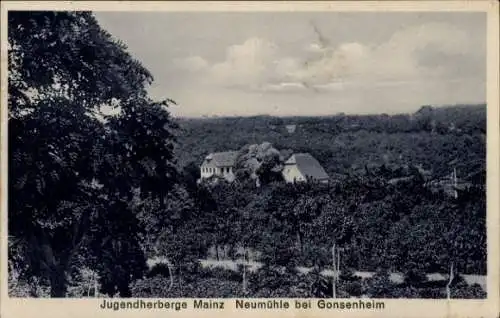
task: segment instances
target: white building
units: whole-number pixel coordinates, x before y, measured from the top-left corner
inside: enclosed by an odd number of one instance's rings
[[[296,130],[296,125],[294,124],[289,124],[291,125],[287,125],[285,126],[287,131],[289,131],[287,132],[291,134],[294,133]]]
[[[201,179],[207,179],[213,177],[220,177],[225,179],[231,183],[235,178],[234,170],[238,153],[237,151],[228,151],[226,152],[222,152],[212,153],[206,156],[200,168]]]
[[[328,182],[329,177],[323,168],[317,160],[312,156],[308,153],[297,153],[299,154],[294,154],[285,162],[283,171],[282,172],[284,180],[289,183],[314,181],[324,183]]]

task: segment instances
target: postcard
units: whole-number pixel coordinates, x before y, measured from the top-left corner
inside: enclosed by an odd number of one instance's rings
[[[193,2],[64,2],[8,1],[2,3],[1,214],[1,317],[192,317],[276,317],[498,317],[499,311],[499,56],[499,7],[497,1]]]

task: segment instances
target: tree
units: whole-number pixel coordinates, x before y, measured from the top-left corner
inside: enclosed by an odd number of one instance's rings
[[[64,297],[67,287],[67,275],[79,252],[89,256],[89,266],[102,269],[98,264],[121,264],[120,273],[129,277],[140,276],[145,260],[138,243],[138,222],[130,203],[136,195],[158,197],[162,205],[176,177],[173,154],[173,136],[171,131],[176,126],[170,118],[167,107],[172,101],[155,102],[147,96],[146,87],[153,80],[150,73],[127,53],[125,45],[100,28],[92,14],[88,12],[51,12],[20,11],[8,13],[9,120],[9,234],[26,247],[20,262],[29,265],[22,272],[27,277],[41,277],[49,281],[52,297]],[[119,285],[120,294],[128,294],[127,280],[111,278],[111,286]],[[118,110],[116,115],[102,113],[103,107]]]
[[[233,218],[232,236],[234,236],[237,250],[235,257],[241,259],[241,262],[238,267],[239,272],[242,274],[242,290],[245,295],[248,291],[248,280],[252,249],[256,247],[261,234],[261,203],[261,196],[256,192],[245,191],[246,200],[241,200],[242,203],[247,205],[239,206],[237,211]]]

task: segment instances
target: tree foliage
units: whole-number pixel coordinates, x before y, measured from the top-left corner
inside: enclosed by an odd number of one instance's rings
[[[25,245],[25,261],[30,264],[23,273],[28,276],[45,277],[50,281],[52,297],[64,296],[67,288],[67,275],[77,255],[88,255],[89,266],[105,272],[101,277],[104,291],[113,295],[116,285],[122,295],[128,295],[129,276],[140,276],[144,269],[144,259],[138,239],[140,228],[130,202],[137,195],[161,198],[162,203],[176,177],[173,159],[173,136],[171,130],[175,127],[166,108],[171,101],[155,102],[147,96],[146,87],[152,80],[151,74],[127,53],[125,45],[100,28],[92,14],[88,12],[59,12],[11,11],[8,16],[9,100],[9,233]],[[103,106],[118,111],[113,115],[102,112]]]

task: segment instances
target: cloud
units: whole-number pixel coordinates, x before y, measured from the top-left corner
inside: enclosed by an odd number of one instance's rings
[[[192,56],[187,58],[177,59],[173,63],[180,68],[193,73],[205,71],[209,65],[207,61],[201,57],[199,56]]]
[[[303,83],[291,82],[282,82],[284,83],[273,84],[269,84],[261,86],[259,89],[266,92],[274,92],[278,93],[280,92],[284,93],[291,92],[300,92],[305,90],[308,89]]]
[[[324,51],[324,47],[319,43],[313,42],[315,43],[311,43],[306,46],[305,50],[311,52],[315,53],[322,52]]]
[[[429,23],[422,25],[408,28],[395,32],[391,38],[386,42],[373,49],[371,53],[371,73],[380,77],[403,80],[419,78],[434,78],[442,76],[446,74],[446,70],[434,65],[422,64],[418,56],[419,54],[431,51],[447,56],[453,55],[459,52],[466,52],[468,45],[467,34],[463,31],[454,26],[443,23]],[[459,65],[447,65],[452,68]]]
[[[368,63],[368,49],[360,43],[345,43],[335,48],[327,48],[319,58],[305,60],[301,67],[292,72],[290,75],[293,80],[309,85],[324,85],[337,82],[340,80],[346,80],[354,75],[362,72]]]
[[[412,27],[395,32],[389,40],[376,46],[367,46],[361,43],[354,42],[341,44],[336,47],[329,47],[322,49],[323,55],[319,58],[307,62],[305,67],[297,71],[294,76],[297,81],[307,82],[313,85],[327,85],[332,82],[353,80],[362,81],[395,81],[436,78],[449,74],[462,65],[466,64],[465,60],[470,59],[475,55],[474,51],[467,51],[468,43],[467,34],[453,26],[440,23],[430,23],[424,25]],[[439,58],[443,61],[432,64],[431,61]],[[313,42],[310,47],[317,49],[320,48]]]
[[[113,35],[126,43],[131,54],[153,73],[155,80],[148,90],[154,99],[173,98],[179,105],[170,108],[175,116],[200,116],[204,114],[230,115],[234,114],[243,115],[270,113],[278,115],[309,115],[313,114],[403,112],[417,110],[421,104],[446,104],[476,102],[484,102],[486,94],[486,16],[484,12],[386,12],[306,12],[240,13],[164,12],[95,12],[100,24]],[[251,51],[256,57],[250,68],[247,62]]]
[[[277,48],[275,44],[267,40],[259,38],[250,38],[241,44],[230,46],[226,51],[226,57],[224,61],[216,64],[211,67],[209,75],[209,79],[220,85],[229,86],[255,86],[263,83],[270,79],[273,74],[269,69],[276,58]]]
[[[429,23],[398,30],[386,41],[377,45],[368,45],[357,42],[350,42],[331,44],[318,28],[313,27],[319,38],[312,40],[308,45],[288,56],[283,55],[277,44],[264,38],[252,37],[242,43],[228,46],[224,60],[211,64],[200,56],[189,57],[177,63],[187,71],[202,74],[204,84],[248,91],[275,92],[301,92],[307,89],[318,91],[340,91],[368,83],[381,86],[395,86],[414,81],[450,80],[459,76],[468,76],[476,70],[481,60],[481,55],[468,45],[468,34],[454,26],[444,23]]]
[[[286,87],[287,78],[300,68],[300,63],[296,58],[286,57],[280,57],[278,46],[274,43],[266,39],[256,37],[252,37],[240,44],[237,44],[227,47],[224,59],[210,65],[206,60],[199,56],[186,58],[177,60],[175,64],[179,67],[190,72],[194,72],[201,76],[201,81],[207,85],[218,86],[228,88],[234,88],[256,90],[280,90],[280,83],[284,83],[283,87]]]

